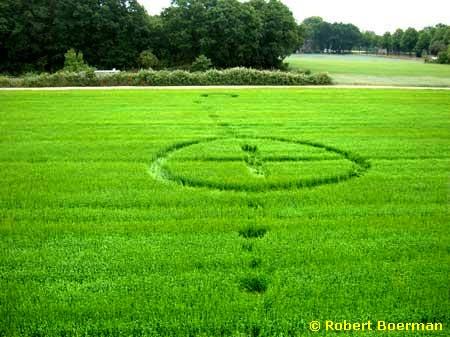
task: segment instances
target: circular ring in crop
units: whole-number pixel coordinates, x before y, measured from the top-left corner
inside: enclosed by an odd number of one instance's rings
[[[361,176],[370,168],[369,161],[351,152],[334,147],[315,142],[303,140],[293,140],[275,137],[237,137],[235,138],[211,138],[177,143],[161,151],[151,165],[151,173],[158,179],[172,182],[184,186],[234,191],[266,191],[299,188],[310,188],[322,185],[335,184]],[[312,152],[316,150],[333,157],[334,160],[349,161],[352,167],[342,168],[331,174],[322,174],[319,167],[315,176],[302,177],[301,165],[289,178],[280,181],[271,178],[270,173],[267,177],[264,167],[267,163],[276,163],[280,165],[287,162],[292,164],[297,162],[308,166],[308,162],[326,161],[326,158],[297,156],[288,155],[276,157],[268,157],[260,153],[258,146],[258,141],[262,141],[266,144],[275,143],[281,143],[311,147]],[[240,157],[228,157],[200,158],[194,156],[183,159],[189,162],[195,162],[199,165],[204,166],[205,172],[211,173],[214,168],[207,166],[211,161],[219,165],[229,162],[239,162],[247,166],[252,179],[240,179],[235,180],[216,178],[208,174],[198,175],[195,168],[187,173],[182,171],[189,165],[181,165],[183,170],[171,168],[167,164],[178,162],[177,154],[194,146],[201,144],[213,147],[215,141],[237,140],[241,145],[242,153]],[[328,160],[328,165],[333,165],[332,161]]]

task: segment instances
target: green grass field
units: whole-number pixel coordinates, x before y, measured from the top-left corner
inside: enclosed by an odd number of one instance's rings
[[[421,60],[413,60],[390,58],[373,56],[337,55],[305,55],[294,55],[288,58],[287,61],[293,69],[308,69],[314,72],[329,72],[336,84],[351,85],[355,84],[360,85],[417,86],[431,86],[450,87],[450,65],[426,64]]]
[[[448,336],[450,320],[449,277],[450,273],[449,194],[450,151],[450,95],[447,91],[340,89],[209,89],[201,90],[21,91],[0,92],[0,336],[311,336],[340,335],[333,332],[309,332],[310,320],[369,321],[444,323],[444,332],[353,332],[350,336]]]

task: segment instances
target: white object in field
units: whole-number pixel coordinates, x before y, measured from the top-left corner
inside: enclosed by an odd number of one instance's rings
[[[97,75],[110,75],[120,73],[120,70],[116,70],[116,68],[111,69],[113,70],[96,70],[93,72]]]

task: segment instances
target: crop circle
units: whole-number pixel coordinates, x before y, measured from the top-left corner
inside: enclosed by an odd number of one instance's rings
[[[363,158],[351,152],[316,142],[272,137],[235,137],[231,138],[213,138],[177,143],[162,151],[151,164],[151,173],[159,179],[185,186],[192,187],[234,191],[265,191],[298,188],[309,188],[323,185],[340,183],[361,176],[370,166],[369,162]]]

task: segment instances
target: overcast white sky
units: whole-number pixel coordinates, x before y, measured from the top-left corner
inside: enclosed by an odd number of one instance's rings
[[[322,16],[326,21],[335,22],[353,23],[363,30],[372,30],[379,34],[389,31],[393,31],[398,28],[404,28],[412,27],[420,29],[426,26],[433,25],[440,23],[450,24],[450,0],[282,0],[291,10],[294,14],[295,18],[300,22],[306,17],[315,16]],[[137,0],[146,7],[147,11],[151,14],[158,14],[165,7],[170,6],[170,0]]]

